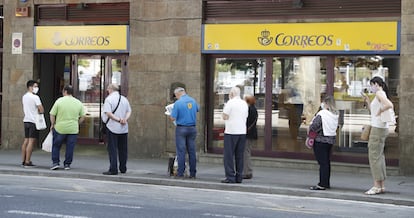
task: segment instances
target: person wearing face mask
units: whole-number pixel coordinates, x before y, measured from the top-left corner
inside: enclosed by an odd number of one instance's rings
[[[39,90],[38,84],[35,80],[30,80],[26,83],[27,91],[23,96],[22,101],[24,116],[23,120],[24,124],[24,132],[25,134],[23,143],[21,147],[22,167],[28,168],[35,167],[31,160],[32,150],[33,152],[33,147],[39,136],[39,132],[36,128],[35,123],[36,117],[38,113],[44,113],[44,109],[41,102],[40,98],[37,94]]]
[[[339,114],[335,107],[335,102],[332,96],[327,96],[321,104],[321,109],[315,116],[312,121],[311,125],[309,127],[309,131],[316,132],[316,137],[314,138],[314,142],[313,149],[315,157],[320,167],[319,170],[319,184],[310,187],[311,190],[324,190],[330,187],[330,176],[331,166],[330,159],[332,147],[336,140],[336,131],[338,126],[338,122]]]
[[[363,95],[364,100],[367,106],[370,111],[371,117],[371,131],[369,136],[368,145],[368,154],[371,172],[374,182],[374,184],[372,188],[365,192],[365,194],[370,195],[380,194],[385,192],[384,182],[386,178],[386,168],[384,152],[385,140],[388,134],[389,124],[386,122],[382,122],[380,117],[382,113],[391,108],[393,108],[393,105],[388,96],[388,90],[387,86],[382,78],[375,76],[370,81],[370,89],[372,93],[375,93],[375,97],[371,102],[367,95]]]

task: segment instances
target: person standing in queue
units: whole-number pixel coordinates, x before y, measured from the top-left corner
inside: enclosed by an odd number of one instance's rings
[[[195,99],[191,97],[186,93],[185,89],[181,87],[177,87],[174,91],[175,96],[178,100],[174,104],[170,117],[170,119],[176,123],[176,129],[175,133],[176,139],[176,149],[178,166],[176,178],[184,178],[185,165],[186,151],[188,152],[189,162],[189,173],[190,171],[189,179],[196,179],[196,146],[195,141],[197,133],[196,126],[197,112],[199,111],[199,107]]]
[[[257,128],[256,126],[258,118],[258,113],[256,107],[255,108],[256,98],[252,95],[245,95],[245,100],[249,107],[248,111],[248,115],[246,124],[247,129],[246,142],[244,152],[244,158],[243,163],[244,161],[243,174],[243,179],[250,179],[254,176],[253,175],[251,160],[251,150],[255,143],[258,137],[257,134]]]
[[[85,114],[84,109],[82,102],[77,99],[73,96],[73,87],[69,85],[65,85],[62,92],[63,96],[56,100],[50,112],[51,131],[53,131],[52,161],[53,165],[50,169],[52,170],[56,170],[60,168],[60,150],[63,143],[66,142],[66,148],[64,164],[64,170],[70,170],[71,163],[72,165],[74,149],[76,144],[79,131],[79,125],[83,122],[85,118]]]
[[[110,166],[108,171],[103,172],[104,175],[118,175],[118,157],[119,159],[119,171],[122,173],[126,173],[127,169],[128,143],[128,120],[131,115],[131,109],[130,104],[127,98],[123,96],[119,93],[119,86],[114,83],[108,85],[107,90],[109,94],[106,98],[104,104],[102,115],[102,120],[106,122],[107,132],[107,138],[108,142],[107,149],[109,157]]]
[[[393,103],[389,100],[388,93],[388,88],[382,77],[376,76],[370,80],[370,88],[372,93],[375,93],[375,97],[371,102],[367,95],[363,95],[365,103],[370,111],[371,117],[371,128],[369,136],[368,145],[368,153],[370,168],[373,179],[373,185],[370,189],[365,192],[366,195],[373,195],[385,193],[385,184],[384,184],[386,177],[386,165],[384,151],[386,137],[388,136],[389,127],[389,123],[382,121],[381,114],[392,108],[393,108]]]
[[[223,158],[226,178],[221,181],[223,183],[242,183],[243,175],[243,168],[244,150],[246,139],[246,123],[248,115],[248,106],[246,102],[240,98],[240,89],[237,87],[233,87],[229,93],[229,100],[224,107],[222,116],[225,121],[224,142],[224,154]]]
[[[22,102],[24,114],[23,123],[24,121],[24,131],[25,135],[24,137],[24,141],[21,147],[22,167],[28,168],[35,167],[31,160],[32,153],[34,144],[35,144],[39,137],[39,132],[36,128],[35,124],[35,120],[38,113],[42,114],[44,111],[40,98],[37,94],[39,90],[38,83],[33,80],[29,80],[26,84],[27,90],[26,94],[22,98]]]
[[[311,190],[325,190],[330,187],[331,162],[330,158],[332,148],[336,141],[336,133],[338,126],[339,118],[339,114],[335,106],[335,99],[331,96],[327,96],[323,101],[320,107],[321,109],[316,115],[313,119],[311,125],[309,126],[309,130],[318,134],[314,140],[313,149],[315,157],[319,165],[319,184],[310,187]]]

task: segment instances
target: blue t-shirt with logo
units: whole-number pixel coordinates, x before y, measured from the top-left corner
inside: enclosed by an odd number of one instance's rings
[[[171,115],[176,121],[177,126],[178,125],[185,126],[195,126],[196,124],[196,114],[199,110],[199,108],[197,102],[191,97],[186,94],[182,96],[181,97],[181,98],[174,103],[174,106]]]

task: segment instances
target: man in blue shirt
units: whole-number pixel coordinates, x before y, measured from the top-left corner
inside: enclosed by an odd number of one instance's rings
[[[176,122],[176,149],[178,165],[177,178],[184,178],[185,163],[185,159],[186,151],[188,151],[190,171],[190,179],[195,179],[196,175],[196,160],[195,141],[197,133],[196,126],[196,121],[197,113],[199,109],[197,102],[193,98],[186,94],[185,89],[181,87],[179,87],[174,90],[175,95],[178,100],[174,104],[174,106],[170,118],[171,120]]]

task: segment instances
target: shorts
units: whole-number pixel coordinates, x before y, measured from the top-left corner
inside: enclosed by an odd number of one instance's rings
[[[24,128],[25,138],[34,138],[38,139],[39,137],[39,132],[36,128],[35,124],[30,122],[24,122]]]

